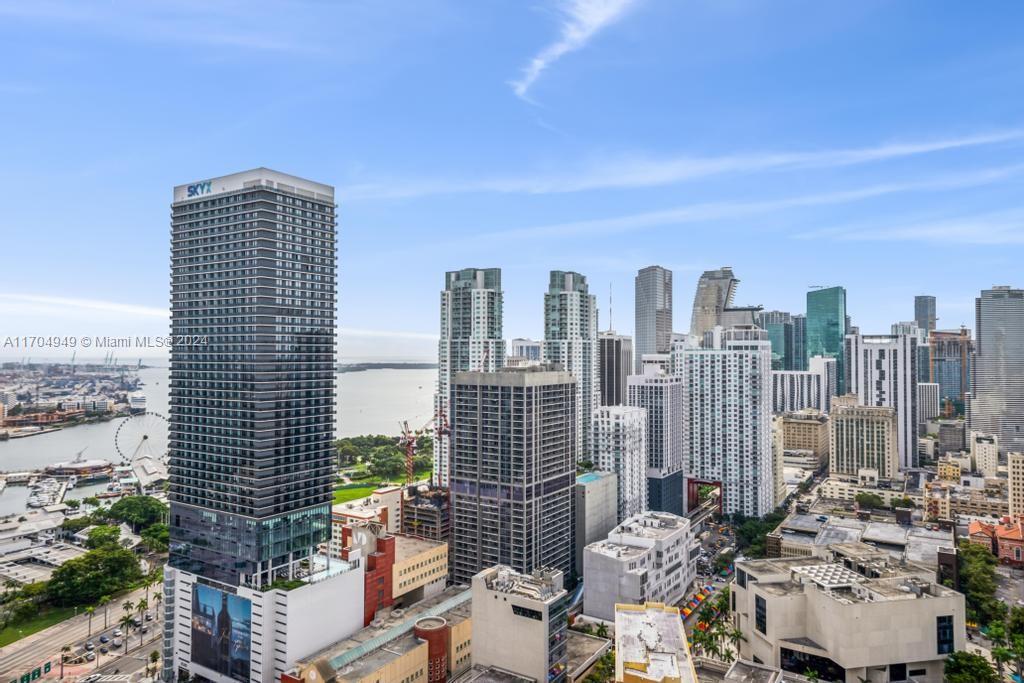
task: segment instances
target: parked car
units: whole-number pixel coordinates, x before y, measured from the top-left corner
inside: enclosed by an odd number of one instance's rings
[[[109,652],[108,648],[106,646],[102,646],[99,650],[101,654],[108,654]]]
[[[122,640],[120,638],[116,638],[112,641],[111,646],[113,648],[120,648],[122,644]]]
[[[91,651],[86,653],[85,658],[88,661],[94,661],[96,658],[96,653]]]
[[[144,615],[145,622],[146,621],[150,621],[153,619],[153,615],[147,611]]]
[[[104,644],[108,643],[110,639],[107,635],[104,634],[99,637],[99,641]]]
[[[114,638],[119,638],[123,636],[122,630],[118,629],[114,629],[113,634]]]
[[[87,641],[84,645],[85,650],[90,651],[94,650],[95,648],[95,644],[91,641]]]

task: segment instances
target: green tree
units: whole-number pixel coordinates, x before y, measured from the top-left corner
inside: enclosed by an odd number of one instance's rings
[[[134,532],[165,520],[168,510],[167,506],[151,496],[128,496],[122,498],[109,508],[109,515],[113,518],[125,522],[131,525]]]
[[[958,651],[950,654],[945,661],[944,673],[946,683],[999,683],[999,679],[985,658],[979,655],[965,651]]]
[[[94,604],[103,596],[112,594],[124,589],[142,577],[138,561],[133,553],[116,547],[109,548],[105,547],[92,550],[79,557],[70,560],[54,570],[48,585],[48,594],[51,602],[57,605],[71,605]]]
[[[603,623],[598,623],[596,629],[595,636],[602,638],[608,638],[608,632],[607,625]]]
[[[892,504],[893,508],[914,508],[915,506],[914,502],[908,497],[894,499]]]
[[[405,461],[404,454],[395,446],[379,446],[373,449],[369,461],[369,469],[372,474],[382,480],[394,479],[400,477],[405,471]]]
[[[980,545],[964,540],[959,544],[961,591],[965,594],[969,617],[985,625],[1002,616],[1007,608],[996,597],[996,559],[989,550]]]
[[[117,547],[121,532],[120,527],[109,525],[101,525],[91,529],[86,543],[86,547],[92,549],[107,547]]]
[[[96,507],[100,507],[102,503],[101,503],[100,499],[94,496],[91,496],[83,499],[83,503],[89,505]]]
[[[108,614],[109,604],[112,600],[109,595],[102,595],[98,601],[98,606],[103,607],[104,613],[104,629],[108,628]]]
[[[133,625],[131,614],[127,614],[119,620],[119,624],[124,633],[125,654],[127,654],[130,647],[130,631]]]
[[[78,517],[70,517],[63,520],[61,527],[63,531],[69,534],[74,534],[79,532],[93,524],[91,517],[87,516],[80,516]]]
[[[149,659],[149,663],[146,668],[147,675],[150,675],[150,670],[152,666],[153,675],[155,675],[157,668],[157,664],[160,658],[160,653],[156,650],[150,652]]]
[[[63,679],[64,677],[64,665],[69,653],[73,648],[69,645],[66,644],[61,647],[61,654],[60,663],[61,669],[60,678]]]
[[[354,464],[361,455],[361,451],[348,439],[341,439],[334,442],[338,454],[339,466],[343,467]]]
[[[81,506],[81,501],[77,499],[69,499],[63,502],[66,504],[69,509],[76,510]]]
[[[735,558],[734,553],[730,552],[723,552],[716,557],[714,563],[713,568],[716,573],[721,572],[731,566]]]
[[[155,553],[166,552],[169,546],[169,530],[167,525],[162,523],[156,523],[142,530],[140,535],[143,543],[150,551]]]
[[[859,507],[863,509],[880,509],[885,507],[883,499],[875,493],[863,492],[855,495],[855,500]]]

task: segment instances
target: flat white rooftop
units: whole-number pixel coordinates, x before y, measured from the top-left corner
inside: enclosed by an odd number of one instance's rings
[[[328,185],[261,167],[224,176],[202,179],[176,186],[173,193],[173,203],[199,200],[221,194],[259,186],[286,191],[313,199],[334,202],[334,188]]]

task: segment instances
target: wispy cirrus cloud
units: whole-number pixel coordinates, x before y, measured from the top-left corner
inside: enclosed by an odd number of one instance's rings
[[[721,175],[807,169],[837,168],[888,161],[967,148],[1024,141],[1024,128],[1020,128],[925,140],[888,142],[865,147],[791,152],[770,151],[707,157],[680,156],[662,159],[633,156],[618,157],[585,164],[554,173],[531,173],[526,175],[473,179],[446,179],[395,180],[354,184],[340,188],[340,196],[347,201],[358,200],[400,199],[437,195],[487,192],[507,194],[554,194],[613,189],[631,189],[672,185]]]
[[[1024,244],[1024,211],[1020,210],[985,212],[979,214],[935,219],[913,219],[894,222],[881,226],[875,220],[869,225],[855,225],[827,228],[799,233],[793,236],[800,239],[830,239],[838,241],[910,241],[943,244],[976,245],[987,246]]]
[[[846,190],[841,190],[754,201],[733,201],[698,203],[660,210],[596,219],[541,225],[480,234],[473,238],[459,240],[462,245],[472,241],[497,241],[509,239],[520,241],[526,238],[565,238],[579,236],[595,237],[599,235],[624,233],[669,226],[739,218],[787,210],[849,203],[902,193],[950,191],[994,183],[1024,174],[1024,163],[952,175],[939,176],[925,180],[879,184]]]
[[[620,20],[631,6],[635,5],[637,0],[561,0],[558,8],[563,17],[559,38],[545,47],[527,63],[519,77],[509,83],[516,95],[523,100],[530,101],[528,91],[544,71],[566,54],[582,49],[597,33]]]
[[[0,314],[17,315],[22,318],[37,316],[54,317],[88,317],[92,319],[103,316],[125,322],[154,318],[166,319],[170,316],[168,310],[156,307],[93,299],[19,293],[0,293]],[[415,331],[381,330],[343,327],[338,329],[339,336],[345,337],[410,339],[432,341],[437,341],[438,334]]]

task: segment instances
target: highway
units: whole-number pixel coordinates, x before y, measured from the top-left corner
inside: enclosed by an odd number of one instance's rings
[[[85,641],[89,639],[89,617],[81,613],[76,616],[15,642],[0,649],[0,681],[8,683],[48,661],[53,662],[53,670],[49,673],[50,678],[58,678],[61,647],[71,644],[73,651],[80,650]],[[98,608],[92,619],[92,640],[99,647],[98,637],[102,633],[111,631],[118,626],[118,621],[125,614],[121,606],[127,599],[135,603],[146,596],[146,589],[139,589],[129,594],[120,596],[108,606],[108,628],[104,630],[103,610]],[[154,589],[149,590],[150,612],[157,616],[153,599]],[[132,647],[138,647],[137,633],[132,633]],[[155,622],[148,622],[150,635],[157,630],[154,626]],[[112,655],[99,655],[102,660],[108,659]],[[65,677],[69,674],[65,666]]]

